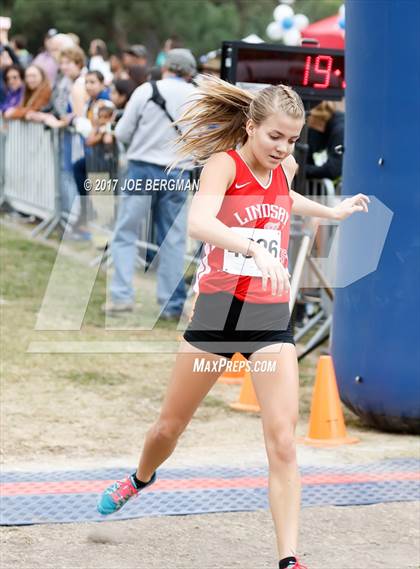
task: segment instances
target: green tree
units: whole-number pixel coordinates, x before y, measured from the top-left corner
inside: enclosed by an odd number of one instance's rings
[[[61,32],[74,32],[80,37],[82,46],[86,49],[91,39],[98,37],[104,39],[110,49],[114,50],[130,43],[141,43],[146,45],[154,57],[166,38],[174,33],[180,36],[186,46],[191,48],[195,54],[199,55],[218,48],[223,40],[238,40],[253,32],[268,41],[265,32],[267,26],[272,20],[273,9],[279,4],[276,0],[94,0],[88,2],[82,0],[3,0],[2,12],[12,17],[12,34],[22,33],[28,38],[30,51],[35,52],[42,46],[43,34],[53,26]],[[306,14],[312,22],[335,13],[343,0],[296,0],[293,6],[296,13],[300,12]]]
[[[272,11],[276,4],[276,0],[263,0],[257,5],[254,1],[242,0],[118,0],[94,0],[88,3],[81,0],[6,0],[4,12],[12,17],[12,34],[23,33],[28,37],[30,50],[35,51],[42,45],[42,37],[49,28],[54,27],[61,32],[74,32],[80,37],[82,46],[86,47],[91,39],[98,37],[103,38],[111,49],[119,48],[128,43],[143,43],[155,54],[164,40],[174,32],[198,55],[219,47],[222,41],[228,39],[239,39],[252,32],[262,35],[272,15]]]
[[[333,15],[337,13],[341,4],[344,4],[344,0],[296,0],[293,6],[295,13],[304,13],[309,19],[311,23]]]

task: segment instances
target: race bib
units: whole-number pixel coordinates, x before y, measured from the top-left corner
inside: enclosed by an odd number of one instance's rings
[[[280,262],[281,245],[281,231],[272,229],[249,228],[237,227],[230,227],[234,232],[239,234],[260,244]],[[226,250],[224,250],[224,256],[223,271],[231,274],[245,276],[262,277],[262,273],[258,268],[254,260],[251,256],[246,256],[242,254]]]

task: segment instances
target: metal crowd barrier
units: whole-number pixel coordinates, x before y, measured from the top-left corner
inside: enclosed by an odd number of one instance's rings
[[[311,224],[301,217],[292,217],[291,225],[289,251],[289,264],[294,267],[303,236],[311,232]],[[307,179],[305,185],[305,196],[311,199],[320,199],[325,198],[329,199],[336,195],[336,191],[333,182],[329,179]],[[323,232],[323,239],[318,241],[317,245],[318,249],[318,256],[323,256],[328,252],[332,236],[332,232],[329,227],[329,231]],[[307,283],[315,282],[309,271],[305,268],[303,274],[302,280]]]
[[[0,116],[0,158],[2,166],[0,177],[0,204],[6,202],[17,211],[39,218],[39,223],[33,231],[33,235],[41,234],[46,238],[60,224],[63,230],[68,222],[72,223],[77,219],[80,208],[80,199],[75,182],[72,165],[77,159],[83,156],[83,143],[79,135],[70,129],[50,129],[41,124],[20,120],[3,120]],[[117,215],[118,193],[118,184],[111,192],[105,192],[108,199],[103,199],[105,194],[92,192],[87,199],[89,205],[89,226],[95,231],[101,232],[110,240]],[[125,160],[121,147],[118,152],[111,153],[101,145],[90,147],[86,155],[86,164],[87,176],[92,182],[93,188],[98,179],[105,181],[121,177],[120,165]],[[188,239],[187,261],[191,261],[193,253],[197,250],[197,242]],[[141,235],[141,244],[149,246],[152,251],[157,249],[150,235]]]
[[[43,237],[48,237],[59,224],[64,228],[67,222],[75,220],[80,209],[80,202],[72,168],[72,164],[77,157],[83,156],[83,146],[78,135],[70,129],[50,129],[41,124],[20,120],[3,120],[0,116],[0,159],[2,164],[0,182],[0,204],[6,203],[19,212],[34,216],[40,220],[33,232],[33,236],[43,232]],[[99,170],[105,165],[98,149],[92,151],[90,165]],[[117,164],[114,158],[112,175],[117,176]]]
[[[0,166],[1,164],[0,171],[0,206],[5,201],[4,196],[5,171],[5,157],[6,137],[7,133],[6,129],[6,125],[3,120],[2,116],[0,116]]]
[[[334,292],[329,280],[335,272],[337,260],[332,253],[332,244],[336,228],[332,225],[318,225],[311,220],[295,217],[292,220],[289,254],[290,266],[292,270],[290,307],[292,312],[296,301],[303,303],[307,302],[311,297],[317,306],[305,325],[300,329],[295,331],[294,337],[297,343],[305,337],[306,343],[298,355],[299,360],[303,358],[324,341],[328,338],[331,329]],[[330,179],[310,179],[306,181],[305,196],[314,199],[325,198],[325,202],[332,206],[331,199],[340,193]],[[328,263],[319,264],[313,257],[323,259],[328,258]],[[326,271],[320,269],[325,266]]]
[[[58,197],[58,175],[59,171],[58,158],[58,132],[47,129],[42,125],[19,120],[6,121],[2,119],[0,124],[1,132],[1,150],[4,167],[3,171],[1,200],[20,212],[40,218],[44,224],[51,222],[56,216],[59,208]]]

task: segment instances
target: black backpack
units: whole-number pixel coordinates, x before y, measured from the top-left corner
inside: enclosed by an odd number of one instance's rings
[[[174,124],[174,119],[168,111],[166,107],[166,101],[160,92],[157,86],[157,82],[155,80],[151,80],[150,82],[152,89],[152,95],[148,101],[152,101],[162,109],[171,122],[174,128],[178,135],[182,135],[182,132],[178,126]],[[201,166],[195,167],[190,171],[190,178],[192,182],[198,180],[200,176],[202,168]]]
[[[151,80],[150,82],[152,89],[152,95],[148,101],[152,101],[161,108],[172,123],[174,123],[174,119],[168,111],[166,107],[166,101],[158,89],[156,80]],[[177,125],[173,124],[172,125],[179,136],[183,133]]]

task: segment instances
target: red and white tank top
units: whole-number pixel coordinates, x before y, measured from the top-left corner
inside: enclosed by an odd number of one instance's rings
[[[255,176],[236,150],[226,152],[235,160],[236,170],[235,178],[226,192],[217,218],[223,223],[239,234],[258,242],[274,255],[284,267],[288,267],[288,249],[292,200],[289,193],[288,181],[281,166],[271,171],[268,183],[264,186]],[[196,276],[195,291],[205,293],[229,292],[241,300],[254,303],[276,303],[289,301],[289,292],[279,296],[272,296],[270,280],[265,292],[262,288],[262,276],[252,257],[229,251],[205,243],[202,257]]]

